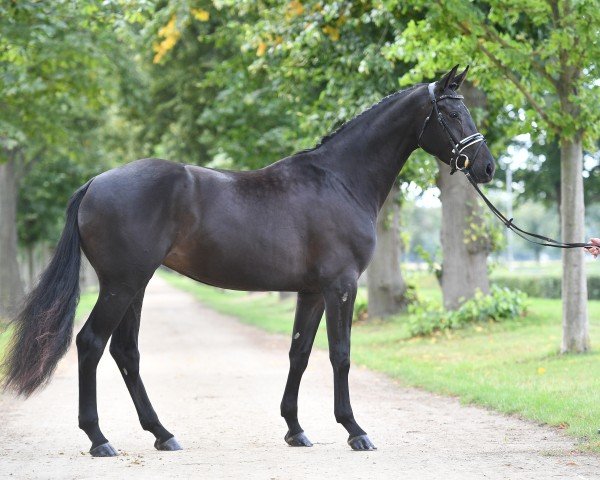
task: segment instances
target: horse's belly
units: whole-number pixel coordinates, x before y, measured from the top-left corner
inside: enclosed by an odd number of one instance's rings
[[[297,291],[309,288],[312,281],[311,269],[303,249],[298,245],[292,245],[289,249],[282,245],[275,245],[262,242],[243,241],[244,232],[240,232],[235,242],[230,243],[222,241],[215,245],[199,240],[196,244],[176,245],[165,259],[164,265],[201,282],[223,288],[253,291]]]

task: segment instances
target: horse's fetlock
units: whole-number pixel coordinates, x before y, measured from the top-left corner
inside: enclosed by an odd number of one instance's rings
[[[158,428],[163,428],[160,422],[159,421],[157,416],[153,416],[152,418],[145,419],[141,419],[140,422],[141,425],[143,430],[149,431],[154,433]]]
[[[353,414],[350,412],[337,412],[339,413],[335,413],[336,422],[341,424],[345,424],[349,422],[353,422],[354,421]]]
[[[98,422],[99,422],[98,418],[94,418],[90,419],[79,419],[78,424],[79,428],[87,432],[97,427],[98,427]]]
[[[281,416],[289,420],[297,419],[297,414],[298,410],[297,405],[294,401],[283,398],[280,408]]]

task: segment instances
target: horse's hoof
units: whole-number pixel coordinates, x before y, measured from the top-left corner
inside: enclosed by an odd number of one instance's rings
[[[90,454],[95,457],[113,457],[118,455],[117,451],[110,445],[111,444],[107,442],[98,446],[97,446],[90,449]]]
[[[154,444],[154,445],[157,450],[166,451],[175,451],[182,450],[182,448],[178,442],[175,438],[176,437],[172,437],[167,440],[163,442],[161,442],[157,439]]]
[[[295,447],[312,447],[313,445],[303,432],[305,431],[302,431],[291,436],[289,432],[285,435],[285,440],[288,445]]]
[[[348,443],[354,451],[367,451],[376,450],[376,448],[370,440],[366,434],[348,438]]]

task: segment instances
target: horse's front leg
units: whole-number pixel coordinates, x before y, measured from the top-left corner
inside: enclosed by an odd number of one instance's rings
[[[357,289],[357,278],[347,277],[338,279],[324,291],[326,307],[326,317],[330,356],[334,377],[334,411],[337,422],[342,424],[349,433],[348,444],[355,450],[374,450],[375,447],[368,437],[366,433],[355,421],[350,401],[348,379],[350,364],[350,351],[351,329],[353,310]]]

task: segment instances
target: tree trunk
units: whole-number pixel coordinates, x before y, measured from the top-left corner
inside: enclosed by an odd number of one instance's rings
[[[445,309],[456,309],[465,300],[472,298],[477,290],[489,293],[489,283],[487,267],[487,257],[490,251],[490,243],[485,233],[482,211],[476,193],[463,174],[459,172],[451,176],[449,167],[438,160],[439,171],[438,184],[442,206],[442,218],[441,239],[443,259],[441,283]],[[467,82],[462,85],[461,90],[465,98],[465,102],[471,109],[486,109],[486,98],[483,92]]]
[[[441,239],[443,257],[441,283],[445,309],[456,309],[465,300],[472,298],[478,289],[485,293],[489,293],[489,284],[487,268],[487,256],[489,252],[489,241],[481,232],[481,226],[483,222],[481,207],[477,201],[476,192],[468,182],[464,175],[460,173],[450,176],[450,171],[448,166],[438,161],[439,167],[438,186],[441,192],[440,197],[442,204],[442,216]]]
[[[562,260],[563,264],[562,285],[563,322],[563,337],[561,351],[565,353],[570,352],[586,352],[590,347],[588,328],[587,301],[587,288],[585,271],[584,254],[583,249],[564,249]],[[581,242],[584,238],[584,206],[582,164],[582,142],[580,136],[572,140],[563,140],[561,144],[561,219],[562,241],[567,242]]]
[[[35,249],[34,245],[30,244],[26,246],[27,268],[27,273],[26,290],[31,291],[35,284],[36,275],[35,270]]]
[[[23,289],[17,259],[17,230],[16,219],[17,197],[17,180],[14,155],[9,154],[8,161],[0,164],[0,318],[9,318],[15,311],[23,295]]]
[[[370,318],[381,318],[400,312],[406,307],[408,302],[406,296],[407,287],[402,275],[400,265],[400,257],[402,250],[402,242],[400,236],[400,209],[397,201],[398,187],[394,185],[379,214],[377,221],[377,242],[373,258],[368,268],[367,274],[368,294],[368,313]]]

